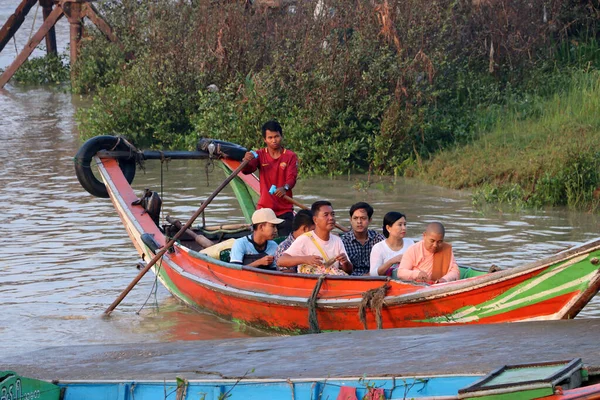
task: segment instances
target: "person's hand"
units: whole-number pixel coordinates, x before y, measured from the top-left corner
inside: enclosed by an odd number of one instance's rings
[[[286,191],[284,187],[280,187],[276,189],[276,190],[273,194],[277,197],[283,197],[286,193]]]
[[[345,265],[349,263],[349,261],[345,253],[342,253],[336,257],[336,262],[337,260],[340,264],[341,265]]]
[[[243,161],[250,161],[254,159],[255,157],[253,153],[251,152],[246,152],[243,158]]]
[[[419,272],[415,280],[420,282],[424,282],[428,280],[429,280],[428,274],[424,272],[419,270]]]
[[[304,264],[306,264],[314,266],[319,266],[323,265],[323,261],[322,257],[312,255],[314,256],[305,256],[304,259],[305,259]]]
[[[272,256],[268,255],[270,256],[266,256],[260,259],[259,260],[259,265],[264,266],[269,266],[273,263],[274,259],[274,256]]]
[[[402,260],[403,254],[400,254],[395,256],[389,260],[388,261],[388,262],[392,262],[392,267],[395,264],[400,264],[401,260]]]
[[[448,282],[443,278],[441,278],[439,279],[434,283],[443,283]]]

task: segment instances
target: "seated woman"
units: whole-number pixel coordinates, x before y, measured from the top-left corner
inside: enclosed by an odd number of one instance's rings
[[[452,246],[448,243],[444,241],[445,235],[445,227],[439,222],[433,222],[428,224],[423,235],[423,240],[408,249],[404,255],[397,270],[397,278],[404,280],[413,280],[418,282],[437,283],[443,283],[460,279],[460,271],[453,254]]]
[[[406,216],[399,212],[392,211],[387,213],[384,217],[383,222],[383,233],[386,239],[374,245],[370,257],[370,276],[380,276],[391,275],[393,265],[400,263],[403,254],[407,248],[415,243],[412,239],[405,238],[406,232]]]

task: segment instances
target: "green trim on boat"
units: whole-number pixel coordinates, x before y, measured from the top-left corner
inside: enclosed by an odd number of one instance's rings
[[[247,223],[251,223],[251,219],[252,215],[256,209],[256,205],[258,198],[254,201],[252,194],[254,191],[249,189],[242,179],[236,176],[230,183],[234,193],[239,203]],[[221,162],[219,164],[227,176],[232,172],[230,168],[226,165]],[[258,194],[255,195],[258,197]]]
[[[496,394],[478,395],[472,397],[468,395],[460,398],[465,399],[475,398],[479,400],[529,400],[552,395],[554,392],[553,388],[551,387],[540,388],[528,390],[521,390],[517,392],[500,393]]]
[[[166,288],[174,295],[181,300],[193,307],[196,308],[196,303],[191,299],[187,296],[182,293],[172,281],[168,275],[162,267],[162,259],[152,267],[153,271],[161,280]],[[153,253],[146,249],[147,256],[153,257]]]
[[[466,306],[448,315],[422,320],[424,322],[465,322],[474,321],[522,308],[524,303],[535,304],[576,291],[582,292],[588,288],[590,282],[588,275],[596,273],[597,267],[590,260],[595,257],[600,257],[600,251],[595,251],[585,256],[585,260],[569,259],[550,267],[540,274],[530,278],[520,284],[515,286],[491,300],[474,306]],[[572,264],[577,264],[568,268],[564,268]]]
[[[465,267],[459,266],[460,275],[459,279],[466,279],[474,277],[488,274],[488,272],[471,268],[472,267]]]

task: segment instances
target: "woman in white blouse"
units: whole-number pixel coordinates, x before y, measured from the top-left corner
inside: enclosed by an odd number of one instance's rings
[[[386,239],[374,245],[371,252],[370,259],[370,276],[380,276],[391,275],[391,269],[392,265],[400,263],[403,254],[407,248],[415,243],[412,239],[405,238],[406,232],[406,216],[399,212],[392,211],[387,213],[384,217],[383,222],[383,233]]]

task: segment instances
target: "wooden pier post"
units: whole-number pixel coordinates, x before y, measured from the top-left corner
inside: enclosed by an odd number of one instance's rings
[[[81,9],[81,3],[78,1],[65,2],[63,7],[64,9],[70,24],[70,63],[72,67],[75,64],[78,56],[79,44],[83,30],[83,23]],[[71,68],[71,78],[73,78],[73,68]]]
[[[0,76],[0,89],[2,89],[33,51],[45,36],[48,55],[57,52],[56,38],[54,25],[65,14],[70,24],[70,65],[74,65],[78,57],[79,45],[83,32],[83,18],[88,17],[110,41],[119,43],[109,24],[99,14],[97,10],[90,2],[92,0],[39,0],[43,10],[44,21],[42,25],[18,55],[11,65]],[[15,12],[0,30],[0,52],[21,25],[26,15],[37,0],[23,0]],[[74,69],[71,67],[71,79],[74,79]]]
[[[52,26],[49,31],[45,38],[47,54],[57,54],[57,49],[55,28],[56,27]],[[53,5],[54,4],[53,0],[39,0],[43,10],[43,20],[46,21],[50,15],[52,11]]]

